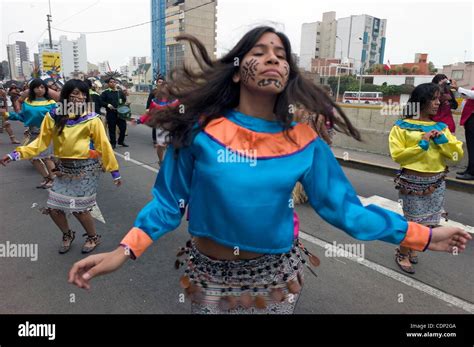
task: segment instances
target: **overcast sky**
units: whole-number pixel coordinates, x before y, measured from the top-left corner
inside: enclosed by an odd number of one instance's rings
[[[429,59],[438,67],[455,62],[473,59],[474,8],[472,0],[442,1],[377,0],[364,2],[341,0],[218,0],[217,45],[218,54],[230,49],[243,34],[251,28],[260,24],[272,24],[287,34],[291,40],[293,51],[300,55],[301,24],[321,20],[323,12],[336,11],[336,19],[351,15],[366,14],[376,17],[387,19],[387,38],[385,60],[389,60],[393,64],[413,61],[415,53],[429,53]],[[151,19],[150,0],[51,0],[52,27],[66,31],[87,32],[113,29],[145,22]],[[6,59],[6,46],[9,33],[24,29],[24,34],[10,34],[10,44],[16,40],[26,41],[32,58],[33,53],[38,51],[37,43],[48,37],[46,19],[49,8],[47,0],[0,0],[1,36],[0,60]],[[130,56],[151,56],[151,44],[150,23],[135,28],[109,33],[87,34],[87,45],[88,61],[93,63],[108,60],[114,70],[127,63]],[[79,33],[68,33],[52,30],[53,40],[64,34],[70,39],[78,37]]]

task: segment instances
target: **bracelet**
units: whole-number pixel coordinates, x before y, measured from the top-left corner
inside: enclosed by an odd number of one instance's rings
[[[426,245],[423,250],[423,252],[426,251],[426,250],[431,242],[432,236],[432,229],[433,228],[429,227],[430,232],[428,241]]]

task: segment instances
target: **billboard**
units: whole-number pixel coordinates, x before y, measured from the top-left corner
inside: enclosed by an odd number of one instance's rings
[[[46,73],[50,74],[50,72],[54,74],[59,74],[61,71],[61,54],[58,52],[43,52],[42,55],[42,71]]]

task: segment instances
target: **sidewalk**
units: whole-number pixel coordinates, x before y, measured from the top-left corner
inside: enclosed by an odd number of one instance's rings
[[[354,150],[338,147],[332,147],[332,151],[342,166],[350,167],[386,175],[391,176],[395,176],[395,171],[399,169],[399,165],[396,163],[388,156]],[[456,171],[459,171],[463,168],[455,167],[451,167],[446,180],[446,184],[448,189],[458,190],[470,193],[474,193],[474,181],[465,181],[456,179]]]

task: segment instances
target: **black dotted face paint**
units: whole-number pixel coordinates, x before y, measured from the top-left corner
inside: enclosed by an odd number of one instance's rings
[[[255,78],[258,64],[257,59],[252,59],[248,61],[242,66],[241,74],[242,82],[247,83],[249,83],[248,82],[250,78],[255,81]]]
[[[265,87],[272,84],[279,89],[282,89],[283,87],[282,83],[279,80],[275,79],[263,79],[259,81],[258,81],[257,85],[260,87]]]

